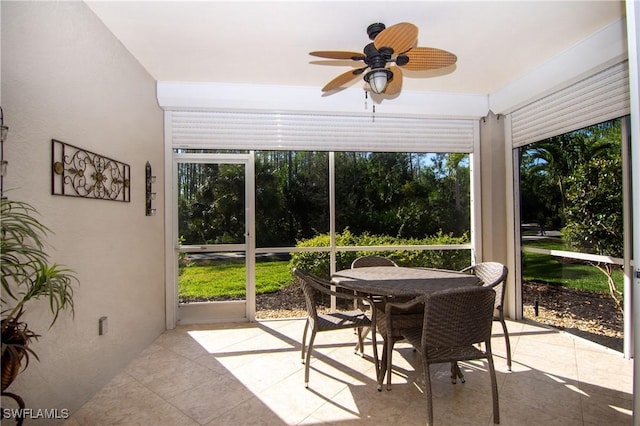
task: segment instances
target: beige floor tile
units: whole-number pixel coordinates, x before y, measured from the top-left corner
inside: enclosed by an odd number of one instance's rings
[[[301,362],[298,352],[294,354],[286,353],[276,353],[269,355],[270,361],[269,367],[265,368],[264,360],[260,357],[234,369],[230,370],[230,374],[243,384],[254,393],[258,393],[293,375],[302,378],[304,366]]]
[[[578,383],[574,381],[560,381],[538,370],[534,370],[524,373],[508,374],[500,393],[505,400],[510,400],[512,404],[516,404],[522,407],[536,407],[540,411],[552,415],[571,418],[582,418],[581,392],[578,387]]]
[[[110,384],[105,387],[77,412],[71,418],[75,424],[96,426],[103,425],[145,425],[154,424],[197,425],[193,420],[141,384],[134,380],[129,380],[125,385],[114,385]]]
[[[582,413],[575,417],[569,417],[555,413],[549,413],[539,407],[523,404],[513,400],[505,396],[500,398],[500,426],[507,426],[583,426]]]
[[[632,400],[625,398],[619,398],[614,395],[600,394],[594,394],[582,397],[583,417],[585,423],[592,424],[597,424],[604,419],[608,419],[608,424],[615,425],[631,425],[633,422],[633,406]]]
[[[207,353],[193,360],[193,362],[198,364],[207,368],[216,374],[228,374],[229,370],[220,362],[220,358],[212,354]]]
[[[566,348],[549,345],[543,343],[537,346],[541,353],[535,353],[519,354],[517,360],[518,367],[512,365],[512,370],[517,372],[523,369],[542,371],[549,375],[555,376],[562,379],[576,381],[579,379],[578,369],[576,365],[574,354]]]
[[[195,341],[208,353],[214,354],[217,353],[224,353],[226,348],[262,335],[263,331],[253,323],[245,323],[241,324],[233,324],[228,328],[224,328],[222,324],[214,324],[211,328],[207,328],[201,325],[197,328],[182,326],[181,331],[191,337]]]
[[[215,380],[199,381],[199,385],[167,398],[167,401],[195,420],[200,424],[205,424],[209,422],[253,397],[253,393],[240,382],[229,375],[218,376]]]
[[[287,424],[298,424],[341,391],[345,385],[318,373],[311,376],[310,385],[308,389],[304,388],[303,377],[293,377],[278,383],[266,390],[256,395],[258,399]]]
[[[281,418],[255,396],[250,399],[245,401],[211,420],[206,426],[232,426],[245,425],[268,426],[279,426],[286,423]]]
[[[527,344],[536,343],[557,346],[561,346],[572,349],[575,348],[575,340],[561,332],[545,328],[532,329],[534,328],[528,328],[523,330],[518,340],[518,344],[515,351],[523,351],[528,352]]]
[[[162,351],[155,351],[144,358],[134,361],[127,367],[126,372],[152,391],[164,398],[166,398],[197,386],[201,383],[214,381],[220,375],[208,368],[177,354],[171,350],[164,350]]]
[[[187,332],[182,329],[177,329],[175,330],[167,331],[157,338],[154,344],[162,347],[165,349],[171,350],[177,354],[189,359],[195,359],[209,352],[195,339]]]
[[[408,393],[406,389],[402,389],[378,392],[374,386],[347,386],[344,390],[337,394],[318,409],[312,413],[312,418],[323,423],[340,424],[347,422],[386,424],[392,424],[410,407],[411,398],[416,396]]]
[[[364,358],[353,354],[356,338],[352,330],[319,333],[310,365],[310,387],[304,388],[304,366],[299,358],[304,319],[291,320],[271,320],[248,324],[225,324],[182,326],[164,333],[66,422],[68,426],[101,425],[279,425],[423,425],[426,419],[426,401],[420,356],[404,343],[397,344],[393,354],[392,390],[377,392],[371,335],[367,339]],[[509,321],[507,325],[510,334],[513,358],[513,371],[507,372],[502,328],[495,322],[492,341],[499,391],[501,425],[576,425],[631,424],[632,386],[632,361],[625,359],[618,353],[547,328],[524,322]],[[486,362],[461,362],[467,383],[451,385],[449,363],[430,367],[435,421],[438,425],[492,425],[490,381]]]

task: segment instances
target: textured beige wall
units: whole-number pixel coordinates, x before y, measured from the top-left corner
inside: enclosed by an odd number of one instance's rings
[[[2,2],[1,50],[2,54],[1,101],[9,131],[5,153],[10,165],[4,188],[11,188],[9,198],[30,202],[41,212],[43,222],[56,233],[50,239],[52,260],[75,269],[81,282],[75,296],[76,312],[75,319],[64,313],[52,329],[48,328],[50,318],[46,304],[31,308],[26,319],[42,337],[33,347],[39,356],[10,388],[24,398],[29,409],[77,409],[164,330],[164,290],[163,215],[160,208],[157,216],[145,217],[145,163],[150,160],[159,183],[163,181],[163,114],[156,101],[154,80],[105,27],[83,2]],[[128,164],[131,168],[131,203],[51,196],[51,138],[58,139]],[[98,336],[98,318],[108,315],[108,334]],[[156,206],[164,205],[159,184]]]

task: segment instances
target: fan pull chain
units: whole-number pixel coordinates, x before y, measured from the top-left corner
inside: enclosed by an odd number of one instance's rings
[[[364,109],[367,110],[368,110],[368,93],[365,89],[364,91],[365,95]],[[375,122],[375,104],[372,104],[372,122]]]

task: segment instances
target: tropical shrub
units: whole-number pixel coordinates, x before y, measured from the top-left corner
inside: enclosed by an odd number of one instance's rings
[[[368,255],[377,255],[387,257],[391,259],[401,266],[414,267],[426,267],[459,270],[470,264],[471,257],[468,249],[436,250],[391,250],[372,250],[338,251],[336,255],[336,270],[349,268],[352,262],[358,257]],[[385,235],[374,235],[367,233],[355,235],[348,230],[336,235],[336,246],[396,246],[419,245],[445,245],[470,243],[467,233],[460,237],[455,237],[451,234],[445,234],[441,232],[433,236],[422,239],[410,239],[398,238]],[[330,252],[292,252],[290,263],[291,268],[296,267],[325,278],[329,278],[330,272]],[[321,234],[312,238],[299,242],[296,247],[327,247],[331,244],[329,234]]]

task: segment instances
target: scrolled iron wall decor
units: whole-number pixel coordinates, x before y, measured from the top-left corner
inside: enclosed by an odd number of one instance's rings
[[[146,216],[152,216],[156,214],[156,209],[152,207],[152,201],[155,200],[156,193],[152,190],[152,184],[155,183],[156,177],[152,175],[152,169],[150,164],[147,160],[145,168],[146,192],[146,205],[145,212]]]
[[[109,200],[126,202],[130,202],[130,166],[126,164],[92,152],[57,140],[52,139],[52,195],[58,195]]]

